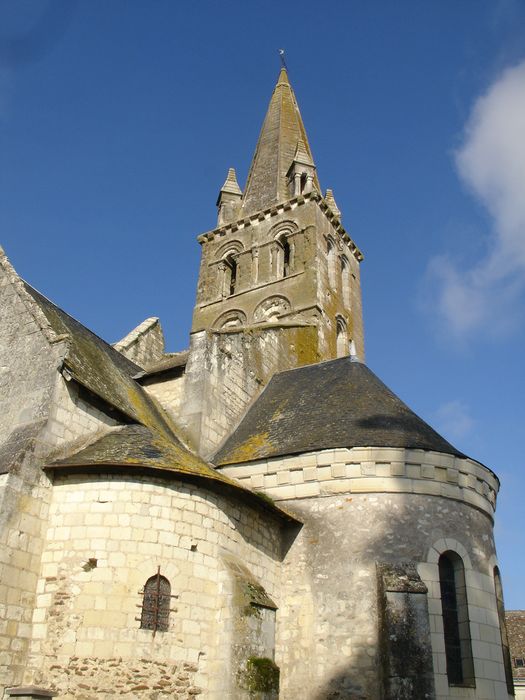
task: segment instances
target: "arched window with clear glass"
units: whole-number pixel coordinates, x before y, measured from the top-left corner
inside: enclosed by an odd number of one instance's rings
[[[442,554],[439,559],[439,573],[442,609],[447,674],[449,685],[475,687],[475,680],[473,660],[464,565],[462,559],[456,552],[448,551]]]

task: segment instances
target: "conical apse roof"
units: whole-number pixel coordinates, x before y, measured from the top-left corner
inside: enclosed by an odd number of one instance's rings
[[[214,456],[213,463],[221,465],[332,448],[373,447],[399,447],[429,450],[465,457],[410,409],[365,365],[346,357],[280,373],[274,376],[260,396],[248,411],[236,429]]]

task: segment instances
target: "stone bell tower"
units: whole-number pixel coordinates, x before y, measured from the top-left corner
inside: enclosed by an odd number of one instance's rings
[[[190,357],[187,368],[187,399],[191,405],[187,428],[202,452],[206,453],[218,444],[239,418],[246,406],[277,371],[348,355],[364,359],[364,346],[359,269],[362,254],[341,224],[341,214],[330,189],[322,195],[316,168],[297,102],[284,67],[280,72],[259,137],[244,191],[240,187],[232,167],[217,199],[218,227],[198,237],[202,252],[196,303],[194,308]],[[217,421],[223,425],[217,433]]]

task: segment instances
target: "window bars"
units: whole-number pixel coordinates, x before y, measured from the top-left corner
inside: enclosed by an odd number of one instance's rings
[[[139,592],[143,597],[141,608],[141,616],[136,620],[140,620],[140,629],[153,630],[153,636],[159,631],[166,632],[169,627],[169,618],[171,598],[179,597],[171,594],[171,585],[167,578],[161,575],[159,566],[156,574],[148,579],[145,584],[143,589]]]

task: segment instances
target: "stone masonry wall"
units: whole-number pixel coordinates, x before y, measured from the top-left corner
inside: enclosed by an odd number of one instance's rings
[[[56,476],[34,618],[31,660],[24,682],[56,687],[62,700],[101,700],[121,695],[154,700],[163,696],[186,699],[202,693],[204,697],[218,700],[226,697],[230,682],[227,669],[231,644],[225,632],[231,611],[224,604],[222,551],[232,551],[273,597],[278,595],[279,583],[280,534],[278,525],[252,509],[188,484],[151,478],[105,474],[98,476]],[[160,566],[160,573],[168,578],[174,596],[167,633],[140,629],[141,588]]]
[[[0,250],[0,601],[0,696],[4,684],[11,685],[19,682],[25,666],[31,630],[31,618],[43,539],[43,523],[47,516],[49,482],[41,473],[32,457],[45,425],[59,366],[65,349],[61,341],[52,345],[35,316],[31,304],[19,280]]]
[[[133,362],[144,368],[162,358],[164,351],[164,336],[159,319],[155,317],[151,317],[144,321],[121,340],[115,343],[114,347]]]
[[[427,588],[436,699],[460,698],[508,700],[505,680],[493,577],[495,558],[492,518],[498,483],[492,472],[475,462],[431,452],[377,448],[355,448],[351,450],[333,450],[232,466],[222,469],[228,474],[269,494],[306,523],[284,560],[281,599],[278,615],[277,663],[281,668],[281,700],[341,698],[379,700],[383,697],[379,657],[377,564],[409,563],[416,566]],[[437,559],[449,548],[461,555],[465,568],[477,689],[449,687],[446,674]]]
[[[247,329],[243,331],[229,331],[193,334],[189,359],[185,376],[184,397],[178,422],[188,431],[199,453],[209,456],[236,424],[250,403],[259,393],[275,372],[317,361],[317,329],[313,326],[281,326],[277,324],[273,327]]]
[[[177,376],[155,376],[142,383],[144,389],[156,399],[163,407],[166,412],[177,422],[181,411],[181,406],[184,395],[184,388],[185,374],[181,373]]]

